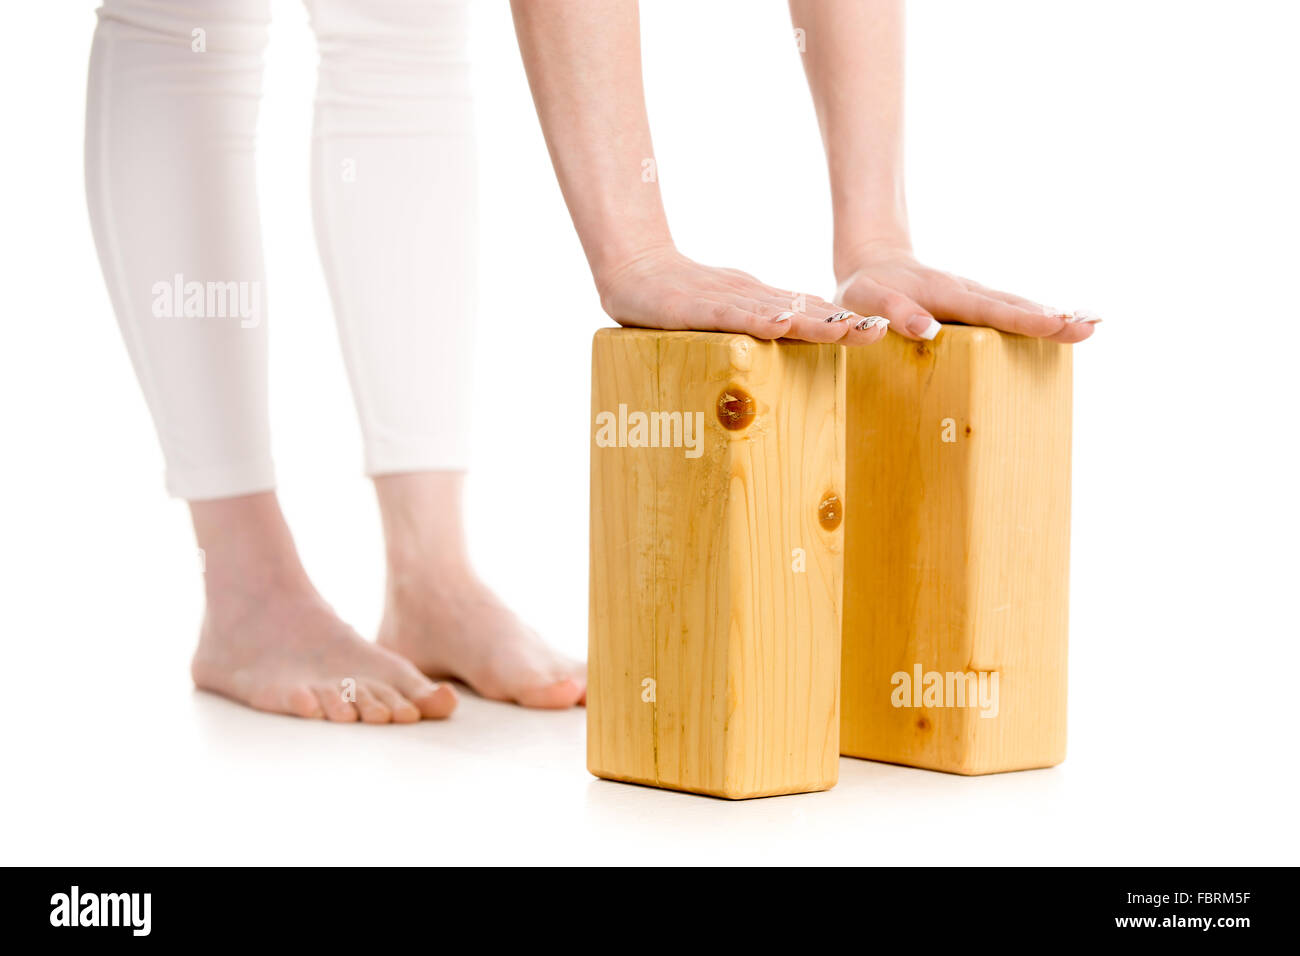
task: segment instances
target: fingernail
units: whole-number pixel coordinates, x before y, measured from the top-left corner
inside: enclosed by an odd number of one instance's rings
[[[1067,323],[1072,324],[1096,324],[1103,321],[1100,317],[1090,312],[1081,310],[1074,313],[1067,319]]]
[[[926,340],[933,340],[939,333],[942,327],[933,317],[923,314],[916,314],[907,321],[907,330],[912,334]]]
[[[793,318],[794,313],[789,311],[785,311],[770,320],[775,323],[779,323],[787,321]]]
[[[855,326],[856,330],[861,331],[866,331],[875,327],[882,327],[887,328],[890,323],[888,319],[881,316],[870,316],[862,319]]]
[[[833,314],[824,320],[827,324],[834,322],[862,318],[855,313],[850,311],[841,311]]]

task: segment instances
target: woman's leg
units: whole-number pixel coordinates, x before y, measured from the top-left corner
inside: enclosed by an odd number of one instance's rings
[[[380,643],[400,651],[430,675],[459,677],[484,696],[536,706],[570,707],[586,693],[583,666],[556,656],[476,578],[467,560],[461,531],[460,490],[468,459],[476,274],[475,152],[466,40],[467,0],[307,0],[321,53],[313,152],[313,191],[317,236],[364,437],[367,473],[374,477],[387,539],[389,587]]]
[[[450,688],[439,688],[395,654],[366,642],[335,616],[307,580],[275,497],[266,411],[266,322],[253,150],[267,12],[267,0],[192,0],[162,4],[145,0],[106,0],[100,11],[90,66],[86,150],[87,191],[94,234],[115,311],[161,440],[171,494],[188,499],[205,564],[206,613],[192,672],[197,685],[265,710],[343,720],[404,720],[448,714],[456,702]]]
[[[104,0],[90,60],[86,137],[86,184],[92,228],[116,316],[161,441],[168,489],[175,497],[198,500],[265,491],[274,487],[267,415],[267,339],[264,272],[258,218],[254,148],[268,0],[200,0],[163,4],[140,0]]]

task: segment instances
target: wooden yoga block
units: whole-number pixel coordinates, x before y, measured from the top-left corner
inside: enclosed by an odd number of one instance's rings
[[[844,349],[829,345],[761,342],[739,334],[606,329],[594,335],[592,399],[588,766],[595,776],[733,799],[828,789],[837,781],[844,476]]]
[[[1065,755],[1071,426],[1071,347],[980,328],[949,325],[934,342],[919,342],[892,335],[873,347],[851,349],[848,359],[847,488],[841,739],[843,754],[963,774],[980,774],[1056,765]]]

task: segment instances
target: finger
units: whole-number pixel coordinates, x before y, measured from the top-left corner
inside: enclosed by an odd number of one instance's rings
[[[797,315],[793,323],[792,336],[805,341],[820,343],[833,343],[842,341],[850,330],[850,319],[855,321],[861,318],[851,311],[830,306],[808,306],[805,312]]]
[[[871,344],[882,337],[890,322],[882,316],[869,313],[864,314],[821,299],[808,302],[807,314],[815,321],[822,323],[827,329],[830,341],[856,345]]]
[[[1061,331],[1050,336],[1046,336],[1044,340],[1065,344],[1073,344],[1084,341],[1092,336],[1095,330],[1095,325],[1090,323],[1074,322],[1068,322]]]
[[[973,280],[963,278],[959,280],[972,292],[1032,311],[1040,311],[1052,317],[1066,320],[1066,326],[1059,331],[1044,337],[1049,341],[1066,344],[1073,344],[1089,338],[1093,333],[1092,324],[1085,319],[1078,319],[1071,313],[1048,306],[1015,294],[987,287]]]
[[[819,304],[816,309],[808,309],[816,315],[816,320],[835,328],[843,328],[843,335],[836,340],[841,344],[858,346],[874,344],[884,337],[890,325],[889,321],[885,316],[868,314],[864,315],[823,300],[817,300]]]
[[[836,321],[847,318],[852,314],[817,297],[803,295],[791,296],[778,294],[765,300],[754,299],[737,296],[730,300],[737,307],[764,316],[774,315],[787,317],[788,325],[783,337],[818,343],[827,343],[840,341],[849,329]]]
[[[1095,333],[1097,324],[1102,321],[1099,317],[1086,312],[1077,312],[1071,314],[1067,317],[1065,326],[1059,332],[1047,337],[1047,340],[1067,344],[1072,344],[1083,341],[1089,338]]]
[[[788,335],[795,316],[791,310],[778,311],[765,308],[762,313],[739,306],[733,301],[684,295],[670,302],[665,310],[672,327],[696,330],[743,333],[764,339],[773,339]]]
[[[1095,325],[1101,322],[1100,318],[1086,312],[1067,312],[1008,292],[987,287],[973,280],[963,278],[959,280],[970,290],[984,296],[1020,306],[1031,311],[1040,310],[1051,317],[1064,319],[1067,325],[1058,332],[1045,336],[1046,340],[1066,344],[1072,344],[1083,341],[1091,337],[1095,330]]]
[[[1046,314],[1067,317],[1068,313],[1061,312],[1033,300],[1007,292],[985,286],[973,280],[957,277],[960,282],[970,291],[983,296],[1007,302],[1007,303],[1020,306],[1032,311],[1040,311]]]
[[[1085,311],[1078,311],[1071,314],[1064,329],[1059,333],[1048,338],[1054,341],[1071,343],[1079,342],[1091,337],[1102,320],[1098,315]]]
[[[847,322],[848,331],[841,341],[845,346],[862,346],[873,345],[884,338],[890,325],[889,320],[881,316],[867,316],[854,321]]]
[[[1040,306],[1027,307],[992,298],[972,291],[959,282],[930,286],[927,292],[927,303],[940,318],[965,324],[989,327],[1010,333],[1034,337],[1047,337],[1061,332],[1066,324],[1065,317],[1050,314]]]
[[[890,322],[889,328],[909,338],[916,339],[932,339],[941,331],[941,326],[930,312],[908,296],[883,286],[866,277],[855,277],[847,286],[840,290],[839,300],[859,313],[867,316],[874,315],[882,316]]]
[[[757,316],[759,330],[764,334],[748,333],[760,338],[799,337],[792,334],[792,330],[800,323],[801,314],[798,310],[798,304],[786,297],[755,298],[744,293],[739,293],[722,300],[744,312]]]

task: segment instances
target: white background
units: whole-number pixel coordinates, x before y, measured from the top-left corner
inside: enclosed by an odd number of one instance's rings
[[[0,687],[4,688],[0,854],[10,863],[771,862],[1295,863],[1297,631],[1295,620],[1297,323],[1299,10],[1289,2],[913,2],[909,22],[909,192],[917,253],[934,264],[1062,307],[1092,309],[1107,320],[1076,355],[1069,758],[1054,770],[969,779],[844,759],[835,791],[737,804],[593,780],[583,768],[583,712],[537,713],[466,698],[453,720],[404,728],[325,725],[255,714],[191,689],[186,668],[201,612],[201,587],[184,505],[163,497],[160,455],[103,290],[86,219],[81,161],[84,88],[93,2],[7,4],[0,44],[3,143],[0,536]],[[605,322],[549,167],[503,2],[476,2],[474,46],[479,80],[483,247],[476,468],[469,507],[474,550],[484,575],[560,648],[585,653],[589,338]],[[660,174],[678,246],[701,261],[743,268],[774,284],[829,293],[829,210],[820,144],[785,8],[779,2],[646,2],[643,47]],[[379,529],[310,226],[307,153],[316,50],[300,3],[274,0],[259,154],[271,308],[273,427],[283,500],[313,578],[343,616],[368,633],[377,622],[382,590]]]

